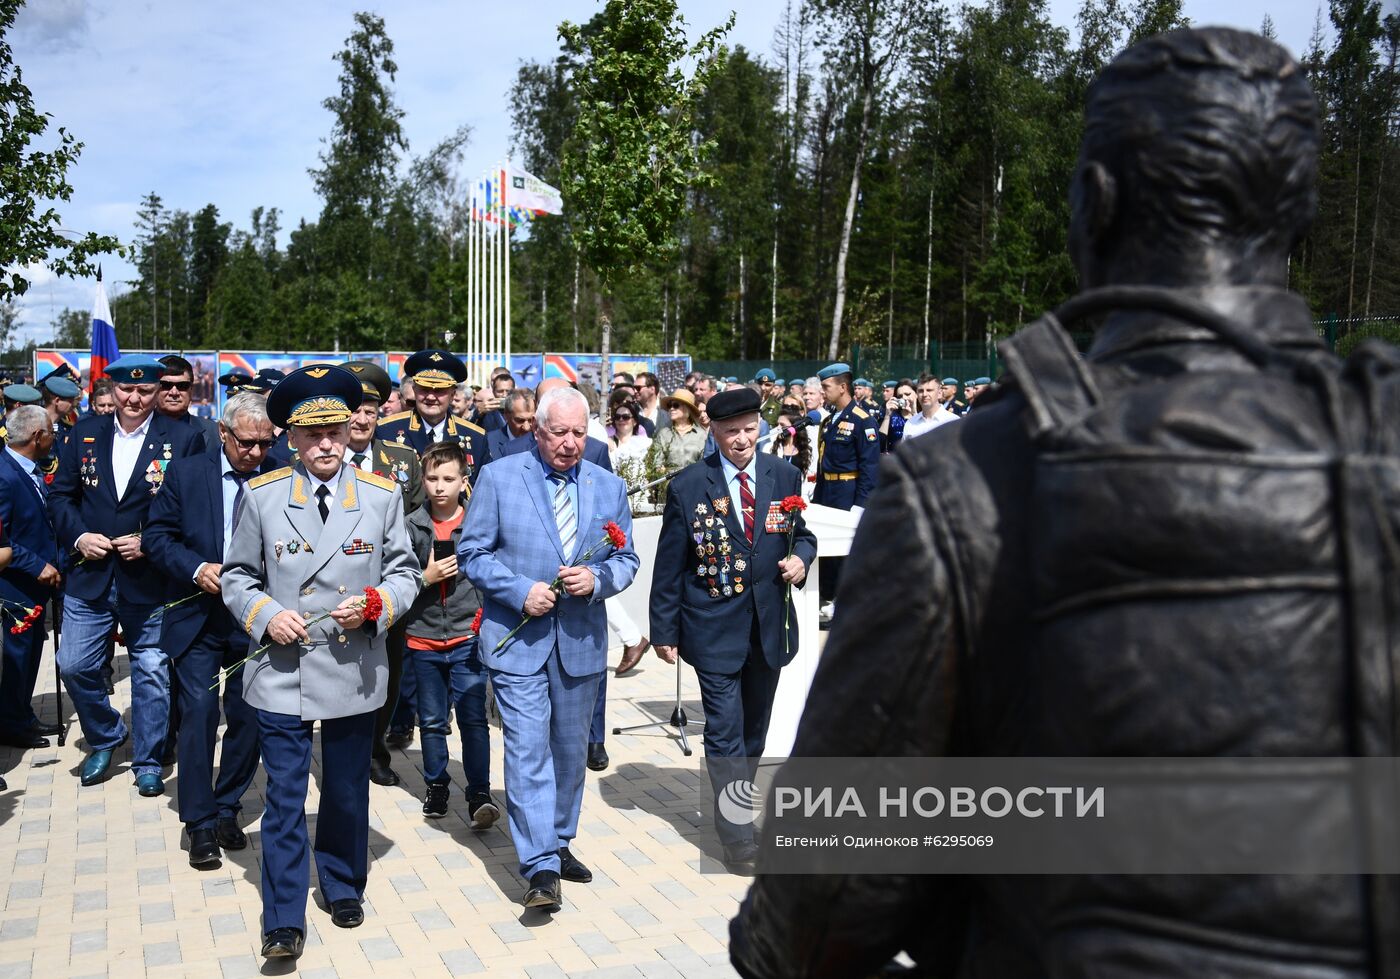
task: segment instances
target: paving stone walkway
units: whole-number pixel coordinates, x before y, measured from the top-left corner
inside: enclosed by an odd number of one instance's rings
[[[135,793],[125,748],[106,783],[83,789],[76,778],[85,747],[69,706],[69,743],[27,753],[0,747],[0,769],[10,788],[0,795],[0,978],[122,977],[298,975],[310,977],[486,975],[494,977],[733,977],[727,956],[727,924],[746,888],[746,880],[715,871],[698,849],[701,767],[698,735],[690,759],[661,730],[609,737],[610,769],[588,775],[576,852],[595,872],[592,885],[564,884],[564,910],[551,917],[521,908],[523,889],[505,822],[482,834],[468,829],[460,785],[460,743],[453,745],[454,796],[448,818],[425,821],[420,812],[423,789],[418,742],[395,754],[394,766],[405,782],[394,789],[370,785],[372,857],[364,926],[349,931],[332,927],[313,884],[306,952],[296,964],[268,964],[260,957],[259,826],[265,782],[260,772],[245,800],[243,822],[251,848],[226,854],[221,867],[200,871],[189,868],[174,800],[180,773],[168,773],[165,797],[144,800]],[[649,652],[634,674],[609,681],[609,725],[625,725],[671,714],[675,672]],[[42,718],[54,717],[54,677],[50,647],[41,674]],[[504,809],[500,732],[493,727],[492,791]],[[683,693],[691,719],[700,717],[698,687],[687,669]],[[130,709],[124,655],[118,653],[117,701]],[[307,812],[314,813],[320,767],[315,767]]]

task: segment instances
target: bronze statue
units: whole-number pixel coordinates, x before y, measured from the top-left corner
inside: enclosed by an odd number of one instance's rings
[[[1341,365],[1320,341],[1305,301],[1286,290],[1288,257],[1313,218],[1318,137],[1316,102],[1300,67],[1280,46],[1247,32],[1205,29],[1170,32],[1134,45],[1106,68],[1088,93],[1085,131],[1072,188],[1071,249],[1085,292],[1002,345],[1009,373],[966,420],[914,441],[892,459],[864,516],[793,755],[813,757],[1004,756],[1396,756],[1400,414],[1394,350],[1376,345]],[[985,977],[1400,976],[1400,906],[1394,877],[899,877],[765,875],[766,846],[757,878],[731,928],[731,959],[744,977],[872,976],[905,950],[923,975]],[[909,568],[929,589],[922,608],[879,600],[880,567]],[[1100,319],[1090,352],[1081,358],[1062,327]]]

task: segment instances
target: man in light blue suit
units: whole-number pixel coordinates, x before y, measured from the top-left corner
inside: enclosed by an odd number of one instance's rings
[[[581,806],[589,722],[606,661],[607,621],[603,600],[622,592],[634,579],[640,561],[631,546],[631,519],[623,480],[582,458],[587,438],[588,404],[580,393],[559,387],[542,396],[537,409],[536,446],[529,452],[506,456],[483,468],[474,491],[471,517],[459,544],[459,564],[484,597],[480,641],[503,722],[508,815],[522,876],[530,882],[524,905],[553,913],[560,909],[560,879],[588,883],[592,873],[570,851]],[[584,561],[583,555],[604,539],[607,522],[616,523],[629,538],[622,548],[604,544]],[[531,617],[510,639],[505,638],[524,616]],[[556,576],[562,581],[562,593],[550,589]]]

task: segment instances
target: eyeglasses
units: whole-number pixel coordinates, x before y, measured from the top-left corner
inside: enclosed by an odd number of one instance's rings
[[[266,451],[275,445],[277,439],[243,439],[229,432],[229,437],[245,451],[249,451],[256,447]]]
[[[162,380],[158,383],[162,391],[177,390],[183,393],[191,390],[192,386],[192,381],[172,381]]]
[[[633,415],[629,413],[614,413],[612,418],[616,421],[629,420],[633,420]]]

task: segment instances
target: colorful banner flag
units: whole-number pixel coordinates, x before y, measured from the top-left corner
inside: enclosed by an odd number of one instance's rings
[[[505,195],[511,208],[524,210],[536,215],[547,214],[558,215],[563,213],[563,203],[560,191],[511,163],[506,163],[507,186]]]
[[[88,390],[91,394],[92,385],[100,378],[105,376],[105,366],[121,357],[115,332],[113,319],[99,269],[91,332],[91,354]]]

